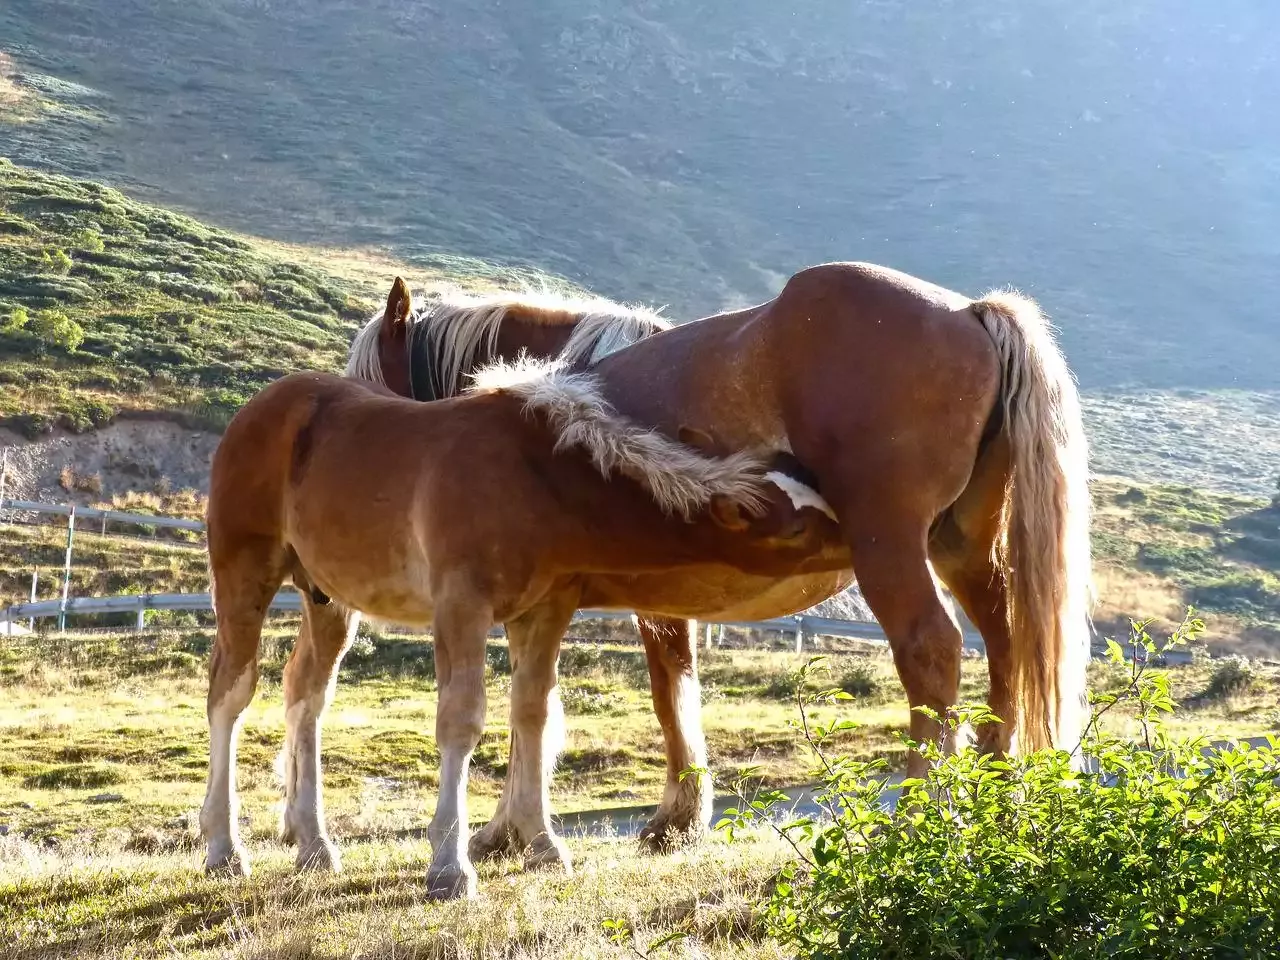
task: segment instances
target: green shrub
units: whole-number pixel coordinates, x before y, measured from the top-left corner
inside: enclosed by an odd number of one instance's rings
[[[55,346],[73,354],[83,342],[85,334],[80,325],[64,313],[54,309],[39,310],[28,324],[28,329],[44,346]]]
[[[1094,718],[1077,754],[1050,750],[1005,762],[967,749],[945,758],[931,745],[917,745],[930,762],[927,779],[905,781],[896,810],[887,808],[882,760],[864,763],[825,753],[824,742],[853,725],[843,721],[824,726],[805,713],[802,726],[822,763],[820,803],[833,813],[830,820],[800,819],[776,828],[794,844],[798,858],[783,870],[761,912],[763,924],[794,955],[810,958],[1086,958],[1263,957],[1280,955],[1280,755],[1272,748],[1233,747],[1206,756],[1198,743],[1173,742],[1161,734],[1160,717],[1173,709],[1167,677],[1147,666],[1162,650],[1135,624],[1135,659],[1125,664],[1121,646],[1109,644],[1112,660],[1127,667],[1128,683],[1116,692],[1094,696]],[[1099,718],[1119,703],[1136,712],[1144,735],[1141,746],[1100,734]],[[773,791],[729,811],[719,826],[731,834],[786,798]],[[949,724],[994,722],[985,708],[974,706],[942,719]],[[1199,621],[1187,621],[1169,642],[1180,645],[1199,631]],[[849,697],[833,690],[826,699]]]
[[[4,317],[0,322],[0,332],[15,332],[23,329],[29,323],[29,315],[27,311],[24,307],[19,306],[15,308]]]
[[[45,269],[59,275],[64,275],[70,271],[73,262],[66,252],[57,247],[44,250],[41,258]]]

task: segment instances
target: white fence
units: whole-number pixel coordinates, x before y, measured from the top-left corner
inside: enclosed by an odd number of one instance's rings
[[[64,628],[67,614],[136,613],[136,630],[144,629],[146,610],[208,611],[213,607],[208,593],[172,594],[150,594],[86,598],[72,598],[67,595],[76,519],[80,518],[203,532],[206,526],[198,521],[35,502],[0,499],[0,518],[6,510],[68,516],[68,542],[61,599],[34,601],[0,609],[0,635],[14,632],[14,623],[57,616],[60,630]],[[795,615],[760,621],[704,622],[706,646],[712,645],[712,626],[732,626],[761,631],[777,631],[794,635],[796,653],[803,652],[806,638],[821,636],[855,639],[876,646],[886,645],[887,641],[879,623],[802,615]],[[295,591],[285,590],[277,594],[270,609],[284,612],[301,610],[301,599]],[[575,620],[629,619],[631,612],[587,610],[575,614]],[[979,633],[967,628],[962,636],[965,650],[984,653],[986,648]],[[1171,651],[1164,655],[1167,663],[1188,663],[1192,656],[1185,651]],[[502,635],[501,628],[495,628],[495,635]]]

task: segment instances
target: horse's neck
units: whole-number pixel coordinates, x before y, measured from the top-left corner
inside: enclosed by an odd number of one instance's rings
[[[497,360],[513,361],[523,353],[534,359],[552,360],[560,353],[572,335],[575,323],[554,324],[540,323],[523,318],[520,314],[512,312],[503,321],[494,346],[493,355],[482,359],[481,363]]]

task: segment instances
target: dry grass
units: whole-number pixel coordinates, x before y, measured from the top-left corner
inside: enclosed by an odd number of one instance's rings
[[[109,849],[46,851],[12,838],[0,838],[0,941],[10,943],[6,959],[130,957],[243,958],[247,960],[402,960],[406,958],[633,957],[632,943],[643,951],[660,936],[681,935],[661,956],[780,958],[780,950],[756,931],[751,906],[785,856],[777,842],[759,835],[731,844],[715,840],[698,849],[661,857],[639,855],[630,841],[575,841],[576,876],[525,873],[513,861],[481,866],[481,898],[471,903],[435,905],[422,894],[431,852],[425,842],[379,842],[350,846],[341,876],[294,875],[291,857],[279,849],[258,848],[254,877],[235,881],[205,879],[196,850],[154,856]],[[612,943],[605,920],[624,921],[631,942]]]

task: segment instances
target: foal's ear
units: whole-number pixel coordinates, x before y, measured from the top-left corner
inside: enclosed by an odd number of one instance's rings
[[[708,503],[708,512],[713,522],[731,532],[741,532],[747,529],[750,524],[750,520],[743,508],[731,499],[722,495],[714,495]]]
[[[716,452],[716,446],[710,434],[698,429],[682,425],[678,428],[677,438],[681,443],[713,456]]]
[[[412,311],[412,296],[406,283],[401,277],[397,276],[394,281],[387,302],[383,317],[384,331],[389,321],[392,326],[402,327],[407,321]]]

